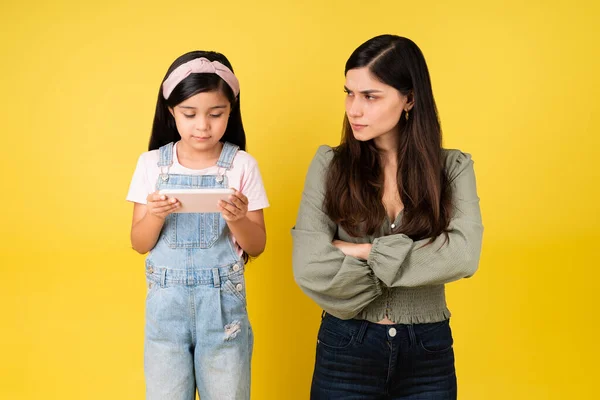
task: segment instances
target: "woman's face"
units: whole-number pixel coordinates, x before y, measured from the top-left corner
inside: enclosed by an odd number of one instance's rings
[[[381,82],[366,67],[348,70],[346,74],[345,90],[347,94],[345,105],[346,114],[351,125],[354,137],[360,141],[367,141],[373,139],[383,138],[387,136],[394,136],[398,134],[398,124],[403,110],[409,110],[413,105],[408,103],[408,98],[393,87]]]

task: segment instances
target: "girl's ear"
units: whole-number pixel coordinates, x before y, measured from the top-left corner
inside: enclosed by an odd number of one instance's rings
[[[172,116],[174,117],[174,109],[172,107],[168,107],[168,109]]]

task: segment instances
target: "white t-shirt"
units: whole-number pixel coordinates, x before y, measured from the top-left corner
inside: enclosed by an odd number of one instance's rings
[[[248,199],[248,211],[254,211],[270,207],[257,162],[252,156],[244,151],[239,150],[236,154],[230,169],[225,172],[229,186],[243,193]],[[126,200],[141,204],[146,204],[148,195],[156,191],[156,183],[160,173],[160,169],[157,164],[159,160],[159,150],[153,150],[140,155],[131,183]],[[177,143],[175,143],[173,151],[173,163],[169,170],[169,174],[200,175],[217,175],[218,169],[216,165],[200,170],[190,169],[179,164],[177,156]],[[242,255],[242,250],[232,238],[239,254]]]

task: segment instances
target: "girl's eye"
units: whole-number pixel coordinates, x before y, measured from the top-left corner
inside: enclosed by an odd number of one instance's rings
[[[217,118],[222,116],[224,114],[222,113],[218,114],[210,114],[210,117]]]
[[[195,114],[183,114],[186,118],[190,119],[195,117]]]

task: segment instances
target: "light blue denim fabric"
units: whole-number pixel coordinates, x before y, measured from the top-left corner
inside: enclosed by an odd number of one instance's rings
[[[244,270],[244,263],[235,250],[227,224],[218,212],[168,215],[156,245],[146,259],[147,293],[144,359],[146,386],[146,399],[151,400],[194,400],[196,388],[202,400],[244,400],[250,398],[250,372],[253,343],[253,336],[246,308]],[[156,186],[157,190],[179,188],[228,188],[227,173],[239,147],[225,142],[218,164],[218,174],[201,176],[168,174],[173,161],[173,142],[160,148],[160,175]]]

